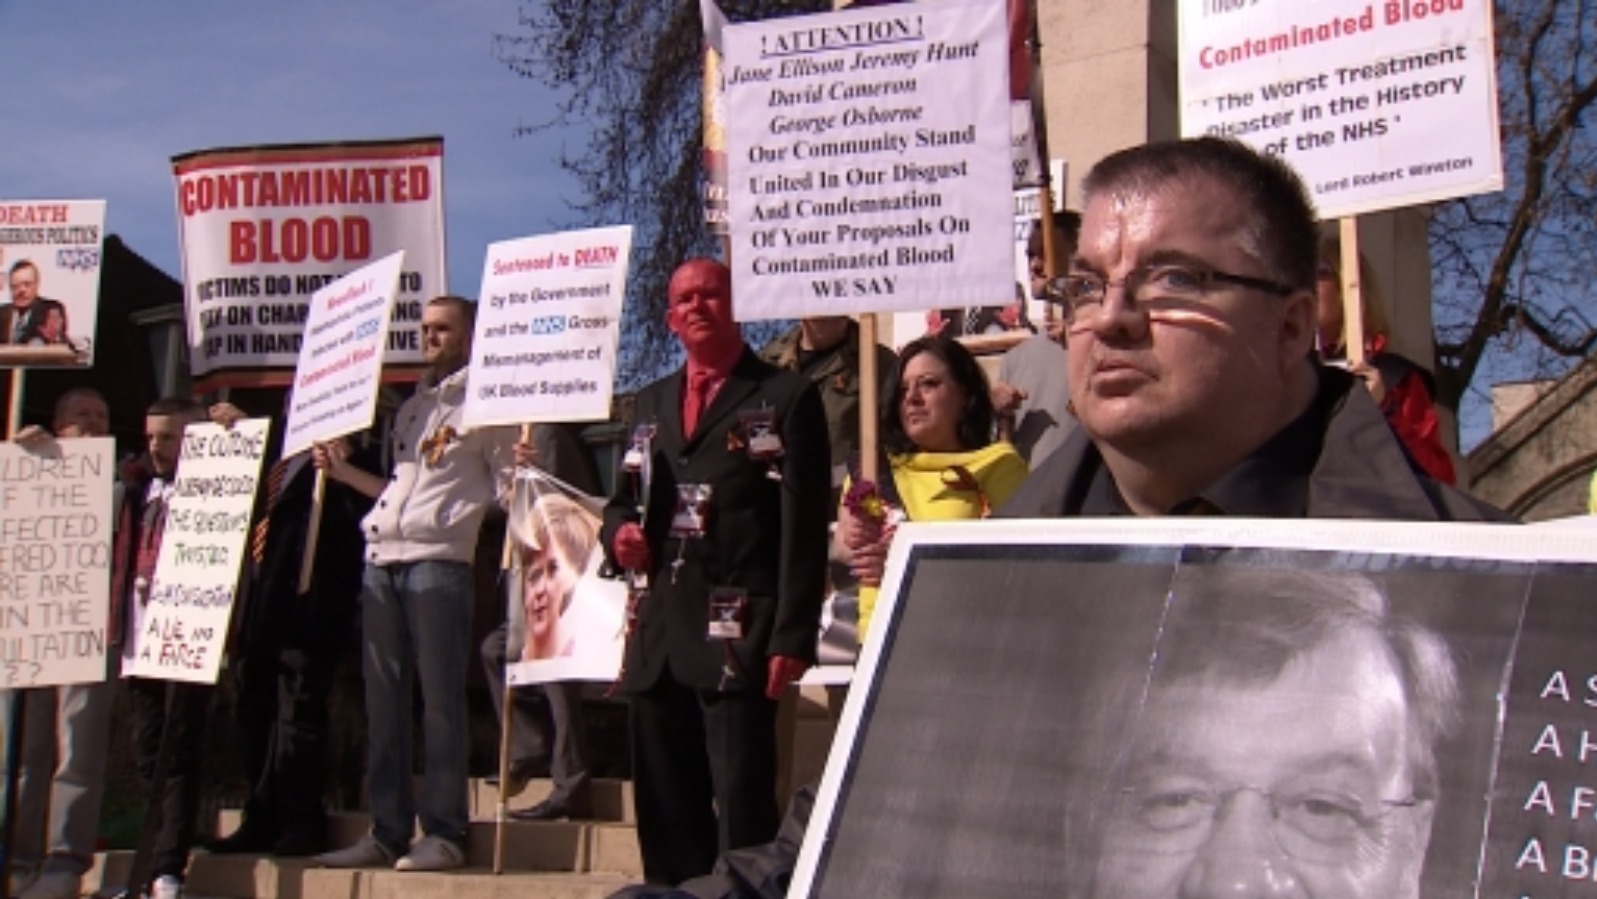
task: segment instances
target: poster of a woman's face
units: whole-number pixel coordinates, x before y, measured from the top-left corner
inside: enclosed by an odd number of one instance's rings
[[[538,498],[528,512],[528,519],[519,530],[521,538],[521,597],[525,623],[522,662],[570,655],[572,646],[561,619],[570,607],[577,583],[587,565],[597,542],[597,523],[593,515],[562,494],[548,494]]]

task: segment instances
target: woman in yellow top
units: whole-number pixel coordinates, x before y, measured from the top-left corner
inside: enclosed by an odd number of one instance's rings
[[[880,437],[891,479],[875,487],[850,485],[839,513],[834,555],[848,564],[860,583],[858,636],[864,639],[875,603],[887,551],[899,520],[928,521],[983,518],[1012,495],[1027,475],[1027,465],[1010,443],[993,441],[994,414],[987,379],[978,362],[961,343],[943,336],[927,336],[909,343],[901,350],[891,404],[884,411]]]

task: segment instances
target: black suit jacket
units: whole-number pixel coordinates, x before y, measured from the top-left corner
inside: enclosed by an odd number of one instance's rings
[[[668,671],[679,683],[696,688],[764,692],[768,657],[779,654],[814,662],[827,565],[830,471],[827,428],[819,395],[805,377],[761,362],[748,348],[701,418],[694,435],[682,434],[681,409],[684,369],[647,386],[635,398],[633,425],[653,422],[652,471],[645,526],[652,562],[648,595],[639,606],[637,627],[628,643],[622,687],[632,692],[648,689]],[[743,639],[727,642],[707,639],[709,596],[716,587],[741,588],[750,596]],[[669,535],[679,484],[711,484],[714,490],[705,536],[680,540]],[[762,408],[772,409],[785,452],[773,463],[749,458],[738,413]],[[622,472],[606,510],[602,541],[613,562],[613,535],[623,523],[639,521],[638,477]],[[723,683],[722,669],[729,661],[736,677]],[[680,552],[683,563],[673,584],[672,563]]]

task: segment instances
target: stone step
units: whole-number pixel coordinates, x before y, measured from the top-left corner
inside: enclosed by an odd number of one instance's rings
[[[504,867],[508,870],[555,872],[579,872],[598,871],[629,875],[642,874],[635,827],[627,824],[612,822],[531,822],[507,821],[504,826]],[[365,812],[337,812],[328,816],[328,846],[338,848],[354,844],[370,830],[370,818]],[[492,864],[496,825],[490,820],[473,820],[468,833],[467,856],[469,865],[488,867]],[[239,813],[233,809],[221,813],[218,823],[222,834],[231,833],[239,824]]]
[[[610,779],[597,779],[590,782],[590,815],[586,820],[606,822],[635,823],[633,815],[633,784],[629,781]],[[468,795],[470,813],[473,819],[490,820],[495,819],[499,793],[498,787],[475,777],[469,782]],[[533,779],[523,792],[509,800],[507,807],[512,810],[531,807],[549,796],[553,789],[553,782],[546,778]]]
[[[279,860],[242,856],[210,856],[197,852],[191,864],[184,894],[191,899],[403,899],[602,899],[637,877],[613,873],[553,873],[509,872],[494,876],[487,867],[472,867],[445,873],[405,873],[386,870],[331,870],[312,867],[303,860]],[[131,866],[132,852],[112,852],[99,855],[83,886],[89,891],[118,887],[125,883]]]

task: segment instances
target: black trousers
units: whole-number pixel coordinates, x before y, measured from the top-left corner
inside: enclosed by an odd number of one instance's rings
[[[778,821],[775,791],[777,757],[775,726],[777,704],[760,693],[727,693],[694,689],[677,683],[668,674],[647,690],[629,695],[636,818],[645,878],[651,884],[672,885],[710,873],[718,853],[768,842],[776,836]]]
[[[328,766],[328,699],[338,661],[336,650],[257,646],[247,647],[233,665],[236,690],[236,721],[241,734],[246,775],[252,787],[243,812],[246,827],[274,838],[292,834],[319,838],[326,829],[326,812],[323,800]]]
[[[510,722],[500,724],[511,728],[510,760],[513,768],[538,768],[546,758],[553,786],[549,800],[553,803],[567,805],[578,818],[587,814],[590,801],[590,777],[586,761],[585,723],[582,710],[582,683],[572,681],[517,688],[512,693]],[[503,710],[508,624],[503,624],[487,636],[481,646],[482,661],[496,716]]]
[[[152,859],[151,878],[170,875],[182,879],[187,867],[189,851],[194,841],[202,786],[203,742],[212,686],[135,678],[127,678],[131,697],[134,760],[144,793],[159,808],[160,821]],[[162,791],[154,796],[153,785],[163,728],[167,729],[170,758]],[[168,706],[168,689],[173,692]]]

